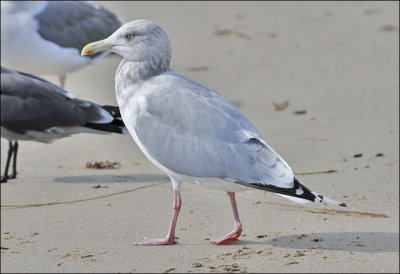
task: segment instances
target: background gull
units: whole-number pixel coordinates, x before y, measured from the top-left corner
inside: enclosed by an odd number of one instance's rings
[[[52,74],[59,75],[60,84],[63,88],[66,74],[75,71],[100,59],[104,54],[89,57],[80,55],[81,48],[91,41],[100,39],[109,35],[123,24],[123,20],[117,15],[97,4],[87,1],[1,1],[1,61],[3,66],[35,74]]]
[[[283,158],[271,148],[247,118],[228,100],[216,92],[170,69],[171,46],[166,34],[159,25],[149,20],[135,20],[124,25],[106,39],[86,45],[81,54],[91,54],[103,51],[111,51],[121,55],[123,59],[116,72],[116,94],[122,117],[130,133],[142,151],[150,161],[167,174],[171,179],[175,193],[173,206],[174,210],[168,234],[165,239],[146,239],[135,244],[142,245],[175,244],[175,228],[181,205],[180,184],[184,181],[203,183],[226,190],[231,202],[234,218],[234,229],[224,237],[209,241],[219,244],[241,236],[242,228],[236,204],[234,191],[244,187],[251,187],[276,193],[297,202],[320,202],[342,206],[346,205],[318,194],[301,184]]]
[[[88,101],[78,99],[69,93],[57,86],[43,79],[33,75],[1,67],[1,137],[5,138],[9,140],[9,147],[4,174],[1,178],[1,182],[5,182],[9,179],[16,178],[16,161],[18,146],[17,140],[28,140],[49,143],[55,139],[82,132],[103,133],[109,132],[122,133],[126,132],[125,126],[121,120],[118,107],[101,105]],[[13,155],[13,167],[12,174],[8,177],[8,168]]]

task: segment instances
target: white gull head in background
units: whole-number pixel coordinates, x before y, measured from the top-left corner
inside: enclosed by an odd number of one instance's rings
[[[240,110],[224,97],[215,91],[169,68],[171,48],[167,35],[158,24],[149,20],[137,20],[125,24],[105,40],[94,42],[85,46],[82,51],[82,55],[92,54],[104,51],[111,51],[124,57],[116,72],[116,94],[123,121],[137,144],[148,159],[171,178],[175,194],[173,207],[174,211],[168,235],[163,239],[145,239],[136,245],[158,245],[175,243],[175,228],[181,205],[180,184],[184,181],[189,181],[223,189],[227,192],[231,202],[234,218],[234,229],[224,237],[209,241],[220,244],[239,237],[242,231],[234,193],[237,189],[250,187],[273,192],[297,202],[320,202],[343,206],[347,205],[318,194],[300,183],[287,163],[267,143],[256,129]]]

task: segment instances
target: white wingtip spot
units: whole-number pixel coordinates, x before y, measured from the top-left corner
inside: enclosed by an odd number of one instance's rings
[[[304,191],[300,186],[297,190],[296,188],[296,195],[301,195],[305,192]]]

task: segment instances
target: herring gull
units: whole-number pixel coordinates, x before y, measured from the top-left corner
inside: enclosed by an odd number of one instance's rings
[[[110,35],[123,24],[123,20],[117,15],[99,5],[89,1],[1,1],[1,61],[3,66],[35,74],[50,74],[59,75],[60,86],[64,87],[66,74],[75,71],[100,59],[104,54],[97,55],[89,57],[80,55],[81,48],[91,41],[97,40]]]
[[[6,138],[9,142],[9,148],[4,173],[1,178],[2,183],[10,179],[16,178],[17,173],[16,168],[16,161],[18,146],[18,140],[28,140],[49,143],[55,139],[68,136],[72,134],[83,132],[104,133],[112,132],[119,133],[127,133],[126,129],[122,121],[118,107],[112,106],[102,105],[76,98],[72,94],[49,82],[43,79],[30,74],[1,67],[1,137]],[[8,176],[8,169],[13,155],[13,167],[12,174]]]
[[[235,191],[239,188],[251,187],[276,193],[286,198],[299,202],[320,202],[341,206],[347,206],[315,192],[303,185],[280,155],[269,145],[243,113],[224,97],[215,91],[181,74],[170,69],[171,46],[167,35],[157,23],[149,20],[137,20],[126,23],[106,39],[88,44],[82,50],[82,55],[105,51],[110,51],[124,57],[115,74],[116,95],[122,118],[129,132],[147,158],[170,177],[174,191],[173,215],[167,237],[162,239],[145,239],[134,244],[141,245],[175,244],[175,229],[181,205],[180,186],[182,182],[188,181],[224,189],[229,196],[234,216],[234,229],[224,237],[209,240],[213,243],[221,244],[241,236],[242,229],[235,198]]]

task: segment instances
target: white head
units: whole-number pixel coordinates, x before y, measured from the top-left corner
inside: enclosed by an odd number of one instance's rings
[[[85,46],[80,55],[91,55],[98,52],[107,51],[113,52],[123,57],[126,61],[135,62],[142,62],[149,63],[152,67],[157,66],[160,70],[165,70],[169,69],[171,54],[171,46],[167,35],[163,30],[159,24],[149,20],[136,20],[127,23],[122,26],[109,37],[103,40],[91,43]]]

